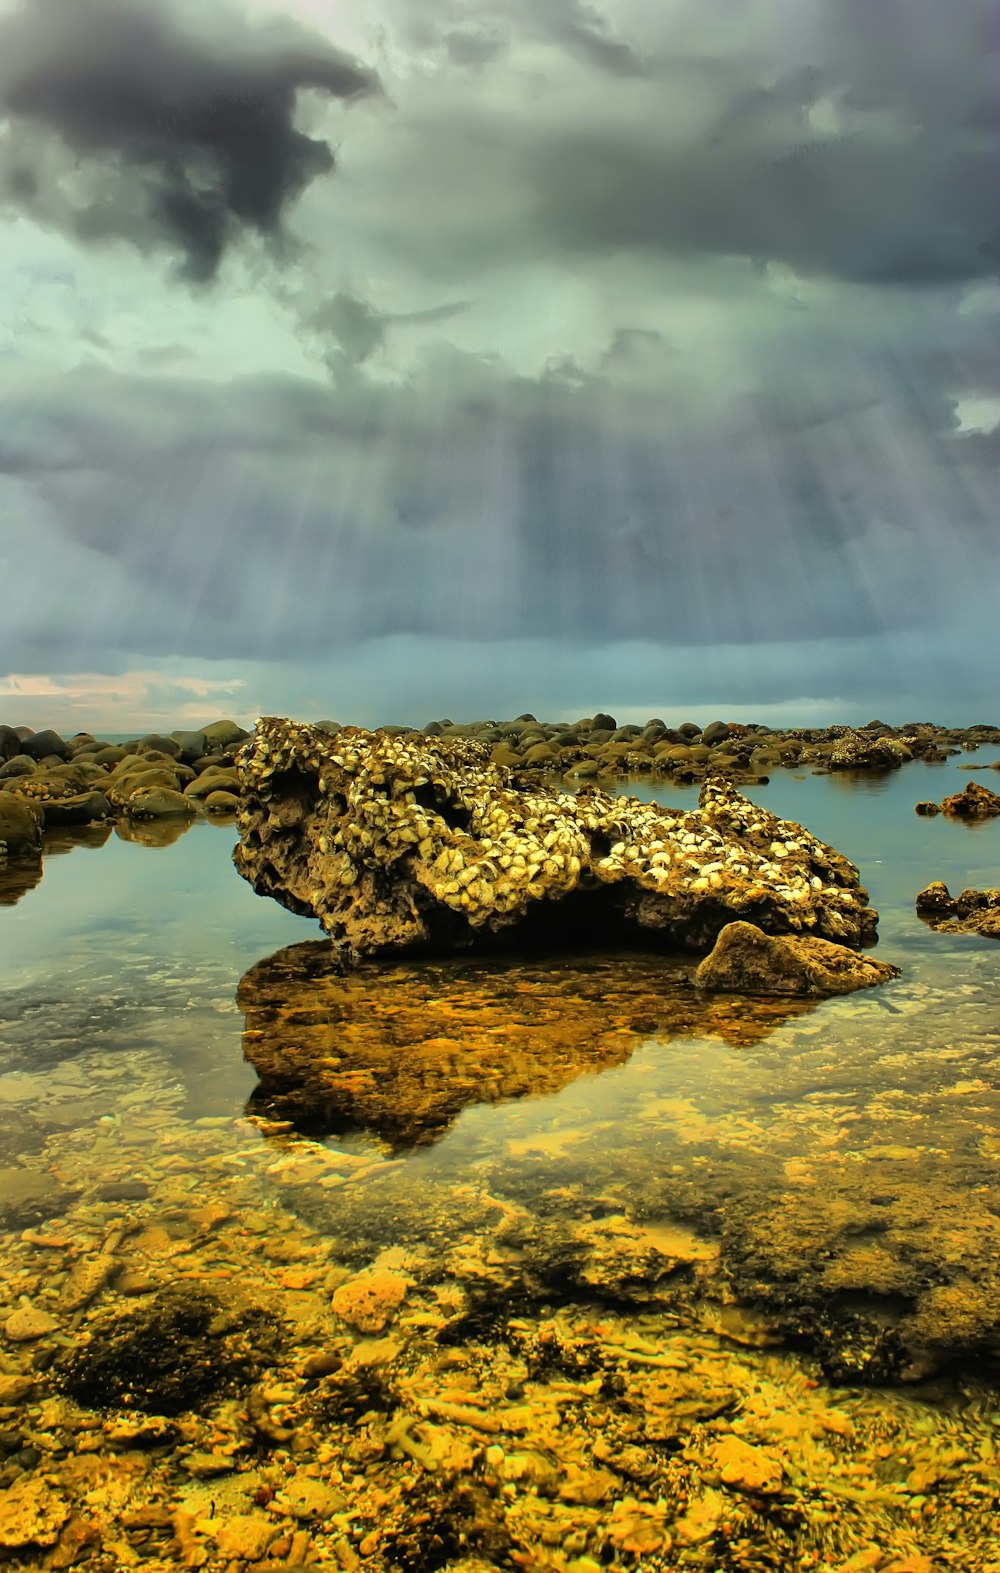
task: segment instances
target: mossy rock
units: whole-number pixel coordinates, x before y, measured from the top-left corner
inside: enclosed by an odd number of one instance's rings
[[[177,743],[181,760],[188,765],[193,765],[195,761],[207,752],[207,745],[205,735],[203,731],[176,729],[169,734],[171,740]]]
[[[140,1310],[126,1315],[111,1310],[89,1324],[87,1341],[68,1352],[53,1367],[54,1386],[83,1405],[100,1410],[128,1410],[171,1416],[194,1410],[220,1398],[245,1391],[276,1358],[280,1341],[275,1320],[258,1309],[228,1310],[202,1290],[188,1286],[184,1291],[164,1290]]]
[[[173,759],[179,758],[181,751],[181,746],[177,739],[157,734],[150,734],[145,736],[140,740],[139,751],[144,753],[155,752]]]
[[[37,762],[25,755],[18,754],[7,761],[0,769],[0,781],[13,780],[34,774],[38,767]]]
[[[207,726],[202,729],[209,749],[230,747],[241,743],[251,736],[250,732],[229,719],[223,719]]]
[[[238,794],[241,787],[237,771],[214,766],[199,775],[194,777],[183,787],[184,795],[196,799],[205,799],[214,792],[221,791]]]
[[[195,804],[180,792],[163,786],[139,786],[121,806],[124,813],[133,818],[156,818],[194,815],[197,811]]]
[[[494,746],[492,750],[491,757],[493,763],[503,768],[520,768],[522,761],[520,755],[505,742]]]
[[[180,784],[175,775],[160,768],[154,767],[145,771],[131,771],[115,779],[108,791],[109,800],[117,807],[124,808],[128,802],[137,792],[159,790],[171,792],[180,795]],[[189,809],[193,812],[193,806],[189,804]]]
[[[240,800],[238,794],[220,789],[210,793],[203,805],[207,813],[214,815],[235,813],[239,807]]]
[[[31,735],[23,740],[21,752],[38,761],[53,757],[65,759],[68,753],[67,745],[57,733],[49,729]]]
[[[529,747],[524,756],[524,763],[533,766],[556,766],[559,762],[558,753],[546,742],[538,742]]]
[[[113,812],[112,806],[104,793],[95,790],[81,793],[68,798],[52,800],[46,803],[46,825],[94,823],[111,817]]]
[[[41,827],[44,822],[44,814],[34,805],[17,795],[0,791],[0,842],[6,843],[8,859],[38,855],[41,844]]]

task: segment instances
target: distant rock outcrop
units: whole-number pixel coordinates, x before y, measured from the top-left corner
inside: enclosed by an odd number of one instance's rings
[[[696,810],[673,809],[588,789],[574,797],[545,787],[518,790],[509,772],[491,761],[489,748],[472,740],[341,728],[334,736],[320,728],[264,718],[237,758],[242,790],[234,864],[257,892],[320,921],[343,961],[418,947],[463,948],[517,928],[517,942],[552,946],[596,942],[609,947],[644,934],[646,941],[697,950],[711,948],[724,926],[740,918],[772,934],[812,935],[856,949],[874,940],[878,922],[854,864],[802,828],[750,802],[724,779],[704,783]]]
[[[1000,815],[1000,795],[976,782],[969,782],[961,793],[956,793],[943,799],[940,806],[942,813],[950,816],[971,819],[988,818]]]
[[[828,756],[828,769],[833,770],[855,769],[878,770],[896,769],[913,757],[913,739],[870,734],[865,732],[853,732],[849,731],[835,743]],[[870,723],[874,728],[882,723]]]
[[[965,889],[956,897],[951,896],[947,886],[941,882],[934,882],[918,894],[916,901],[916,912],[932,927],[941,931],[957,933],[973,933],[1000,940],[1000,889],[988,888],[981,890]]]

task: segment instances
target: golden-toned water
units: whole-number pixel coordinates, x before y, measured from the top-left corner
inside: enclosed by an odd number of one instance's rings
[[[689,984],[690,961],[622,955],[392,964],[338,977],[314,928],[255,898],[229,871],[226,829],[200,825],[167,847],[108,842],[49,856],[42,881],[3,909],[0,1089],[0,1560],[14,1567],[265,1569],[633,1569],[1000,1570],[993,1544],[1000,1487],[1000,1400],[993,1361],[1000,1338],[1000,946],[927,931],[912,914],[912,895],[932,878],[995,884],[996,835],[916,819],[911,803],[932,794],[914,765],[884,786],[778,778],[759,794],[858,860],[883,914],[881,954],[904,967],[898,984],[818,1005],[699,999]]]

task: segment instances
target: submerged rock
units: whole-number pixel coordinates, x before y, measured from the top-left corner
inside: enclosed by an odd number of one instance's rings
[[[713,950],[697,968],[694,982],[703,989],[730,993],[821,997],[848,993],[882,983],[899,975],[899,969],[815,936],[797,937],[767,935],[749,922],[733,922],[723,929]]]
[[[88,1341],[69,1350],[54,1365],[55,1386],[80,1403],[102,1410],[121,1409],[173,1416],[224,1395],[243,1391],[274,1358],[277,1336],[272,1320],[255,1307],[226,1307],[206,1292],[189,1287],[161,1291],[144,1309],[123,1315],[114,1309],[93,1320]]]
[[[951,896],[947,886],[941,882],[934,882],[918,894],[916,901],[916,912],[934,928],[941,931],[957,933],[973,933],[1000,939],[1000,889],[988,888],[983,890],[965,889],[956,897]]]
[[[345,727],[334,737],[314,727],[272,718],[262,720],[238,757],[242,796],[234,863],[258,894],[273,896],[293,912],[318,918],[344,961],[417,947],[463,948],[516,927],[521,941],[614,943],[644,935],[665,945],[703,950],[736,918],[751,922],[767,932],[817,936],[856,948],[874,940],[878,921],[854,864],[800,827],[748,801],[725,779],[705,782],[696,812],[669,808],[590,790],[575,797],[543,787],[518,790],[484,744],[463,738],[376,734]]]

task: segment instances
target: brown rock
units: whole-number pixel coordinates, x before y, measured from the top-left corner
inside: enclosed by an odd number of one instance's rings
[[[380,1332],[394,1315],[406,1296],[408,1285],[403,1277],[385,1269],[373,1269],[355,1276],[335,1290],[332,1299],[333,1309],[350,1325],[363,1332]]]
[[[17,1551],[35,1547],[55,1546],[70,1511],[66,1500],[42,1479],[33,1476],[20,1478],[7,1490],[0,1495],[0,1548],[7,1551]]]
[[[750,1494],[773,1494],[782,1490],[783,1474],[781,1464],[768,1453],[734,1436],[728,1436],[709,1447],[708,1458],[712,1471],[718,1475],[724,1485],[736,1490]]]
[[[939,931],[958,933],[974,933],[990,938],[1000,938],[1000,889],[988,888],[981,890],[965,889],[954,899],[943,882],[934,882],[918,894],[916,901],[916,911],[930,926]]]
[[[821,997],[842,994],[883,983],[899,975],[899,969],[838,944],[815,937],[769,936],[750,923],[736,922],[724,927],[712,951],[695,971],[695,985],[702,989],[739,994]]]
[[[235,1561],[260,1561],[278,1532],[278,1525],[259,1512],[233,1516],[220,1528],[215,1537],[219,1554]]]
[[[35,1385],[34,1377],[24,1374],[0,1374],[0,1407],[12,1406],[21,1403],[33,1393]]]
[[[60,1323],[47,1312],[31,1307],[22,1307],[8,1315],[4,1325],[4,1332],[7,1338],[14,1342],[30,1342],[44,1337],[58,1329]]]
[[[969,782],[961,793],[954,794],[943,799],[940,805],[942,813],[955,817],[968,818],[989,818],[1000,814],[1000,795],[976,782]]]

